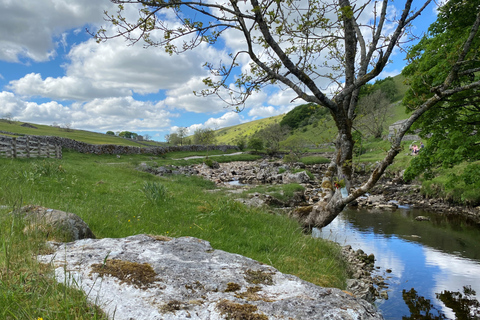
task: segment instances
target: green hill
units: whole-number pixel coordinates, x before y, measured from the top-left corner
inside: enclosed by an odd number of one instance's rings
[[[313,145],[317,145],[332,142],[336,135],[336,128],[333,120],[328,112],[323,109],[319,108],[319,112],[315,114],[308,113],[309,118],[305,118],[302,124],[292,131],[291,135],[297,136],[308,143]],[[215,132],[218,144],[235,144],[235,138],[242,136],[249,137],[258,131],[275,122],[280,123],[286,114],[263,119],[234,126],[220,129]],[[388,134],[388,126],[399,120],[407,118],[409,116],[405,111],[405,107],[399,102],[403,97],[408,88],[404,83],[404,77],[400,74],[392,78],[396,89],[396,93],[394,98],[395,102],[391,104],[390,115],[384,125],[384,135]]]
[[[253,134],[271,124],[280,122],[284,115],[279,115],[277,116],[271,117],[253,121],[246,123],[230,127],[223,128],[215,131],[216,136],[218,144],[235,144],[234,139],[240,136],[244,136],[248,137]]]
[[[107,144],[131,146],[136,146],[141,147],[147,144],[151,145],[155,145],[158,143],[150,142],[143,142],[139,143],[131,140],[116,136],[93,132],[89,131],[72,129],[68,129],[58,127],[14,121],[0,120],[0,131],[13,133],[13,136],[20,135],[56,136],[67,138],[91,144]]]

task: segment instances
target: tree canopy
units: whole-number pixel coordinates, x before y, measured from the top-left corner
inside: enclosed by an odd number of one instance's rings
[[[421,129],[420,134],[424,139],[429,138],[425,149],[411,163],[405,174],[406,178],[410,179],[422,173],[428,178],[432,178],[433,169],[439,166],[449,167],[464,161],[480,160],[480,136],[477,132],[480,128],[480,91],[478,87],[472,85],[480,81],[480,39],[479,35],[471,37],[472,25],[479,25],[479,5],[477,1],[450,0],[444,6],[440,8],[437,21],[430,26],[428,34],[416,45],[411,48],[408,53],[409,64],[403,71],[410,87],[404,99],[404,104],[411,110],[416,110],[418,105],[437,94],[437,90],[441,90],[445,82],[451,78],[450,91],[463,86],[464,90],[459,90],[437,104],[435,108],[429,110],[414,124],[413,129]],[[471,38],[471,49],[463,54],[462,46]],[[457,58],[459,51],[464,55],[461,61]],[[450,70],[455,70],[453,76]]]
[[[443,83],[435,84],[434,95],[426,95],[424,100],[416,100],[416,106],[410,117],[392,140],[392,145],[384,159],[380,161],[370,177],[357,187],[352,185],[354,141],[352,135],[352,126],[356,115],[361,88],[379,75],[388,63],[395,48],[402,45],[414,21],[433,0],[378,1],[356,0],[252,0],[248,1],[226,0],[209,1],[147,0],[110,0],[118,5],[118,12],[105,14],[112,27],[102,28],[95,35],[99,42],[115,37],[123,37],[132,44],[141,43],[148,47],[162,47],[171,54],[215,44],[224,37],[237,40],[238,46],[230,47],[229,58],[218,61],[209,61],[205,65],[211,72],[211,76],[204,79],[206,89],[195,93],[201,95],[217,95],[239,111],[244,107],[244,103],[254,92],[273,85],[280,89],[292,90],[298,99],[326,108],[334,120],[338,133],[335,143],[336,154],[323,178],[322,197],[310,214],[302,218],[306,226],[324,226],[330,223],[343,209],[347,204],[365,193],[374,186],[401,149],[401,139],[415,121],[423,114],[452,95],[468,88],[456,80],[463,77],[465,62],[477,43],[472,40],[477,35],[480,13],[470,28],[466,40],[458,42],[459,47],[450,48],[448,61],[452,62],[445,70],[447,75]],[[348,197],[343,197],[340,191],[332,187],[334,180],[343,179],[349,192]],[[134,8],[134,4],[140,5],[137,17],[132,18],[131,12],[126,12],[126,7]],[[480,82],[471,82],[470,87],[480,86]]]

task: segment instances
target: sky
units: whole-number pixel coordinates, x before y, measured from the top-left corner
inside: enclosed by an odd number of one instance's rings
[[[240,114],[216,97],[199,97],[192,93],[206,88],[201,80],[210,75],[204,64],[226,58],[228,53],[242,48],[244,44],[238,34],[228,32],[224,40],[214,45],[203,45],[196,49],[179,55],[170,55],[161,48],[145,48],[140,44],[131,46],[119,37],[99,44],[86,30],[94,32],[101,26],[110,28],[104,19],[104,11],[115,12],[117,7],[108,0],[0,0],[0,117],[8,116],[18,121],[49,125],[56,125],[104,133],[108,131],[129,131],[148,136],[153,140],[164,141],[165,135],[174,132],[180,127],[187,127],[191,135],[198,128],[218,129],[285,113],[301,103],[291,91],[277,86],[272,86],[251,96]],[[405,65],[405,55],[400,50],[396,50],[380,78],[399,74]],[[421,34],[436,17],[435,5],[430,5],[414,23],[414,33]],[[248,59],[243,59],[241,68],[248,68]],[[131,17],[136,11],[132,6],[127,13]],[[416,0],[413,5],[420,8],[422,1]]]

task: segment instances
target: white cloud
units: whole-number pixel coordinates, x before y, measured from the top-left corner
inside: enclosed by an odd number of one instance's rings
[[[132,91],[142,94],[156,93],[160,90],[169,89],[182,91],[191,84],[191,77],[198,77],[196,90],[204,89],[205,85],[198,80],[208,75],[201,65],[213,56],[218,55],[213,48],[206,47],[179,55],[170,56],[161,49],[155,48],[145,49],[140,46],[128,46],[120,39],[114,39],[104,43],[98,44],[91,39],[72,48],[68,55],[71,62],[64,66],[66,70],[66,76],[54,78],[50,77],[43,79],[40,74],[29,74],[18,80],[11,81],[8,88],[21,95],[38,96],[54,99],[75,100],[85,101],[89,99],[130,95]],[[187,93],[193,97],[192,89]],[[178,94],[173,93],[178,99]]]
[[[54,101],[40,104],[33,102],[24,101],[10,92],[4,91],[0,93],[0,105],[3,105],[2,111],[9,113],[14,117],[23,121],[49,125],[55,122],[60,124],[65,123],[71,123],[73,128],[98,131],[117,130],[128,130],[132,131],[147,130],[165,130],[171,126],[171,118],[177,116],[166,110],[163,103],[154,104],[150,102],[136,101],[132,97],[99,99],[95,99],[87,103],[75,103],[69,106],[65,106]]]
[[[206,97],[196,96],[193,91],[199,92],[207,87],[202,81],[203,77],[192,77],[186,82],[176,88],[166,92],[167,97],[165,100],[165,104],[173,108],[185,110],[190,112],[203,113],[216,113],[221,111],[229,105],[214,95]]]
[[[278,108],[271,106],[262,106],[254,108],[251,109],[248,113],[248,115],[254,119],[261,118],[265,118],[275,116],[286,113],[291,110],[296,106],[292,105],[288,105],[290,106],[276,107]]]
[[[66,30],[83,26],[88,23],[103,23],[103,11],[114,7],[109,0],[84,0],[80,2],[76,0],[24,0],[20,1],[14,0],[0,0],[0,60],[12,62],[17,62],[23,57],[38,61],[45,61],[50,59],[55,55],[56,45],[51,37],[59,37],[62,42],[62,33]]]
[[[215,130],[240,124],[246,122],[243,116],[236,112],[228,112],[217,118],[210,118],[206,121],[204,123],[200,123],[194,124],[188,127],[187,128],[188,135],[192,135],[198,129],[203,129],[207,128]],[[170,132],[176,132],[179,128],[178,126],[174,126],[170,128]]]

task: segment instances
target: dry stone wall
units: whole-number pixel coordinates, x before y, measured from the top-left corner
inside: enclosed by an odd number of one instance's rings
[[[82,153],[97,154],[97,155],[106,154],[120,155],[125,154],[145,154],[162,155],[170,152],[183,151],[200,151],[219,150],[223,151],[232,150],[237,150],[237,146],[225,145],[208,146],[200,145],[176,146],[141,147],[113,145],[112,144],[100,145],[95,145],[82,142],[67,138],[54,136],[35,136],[33,135],[29,137],[35,137],[52,144],[59,145],[63,148],[71,149]],[[13,134],[15,133],[0,131],[0,133]],[[7,138],[0,135],[0,141]]]

